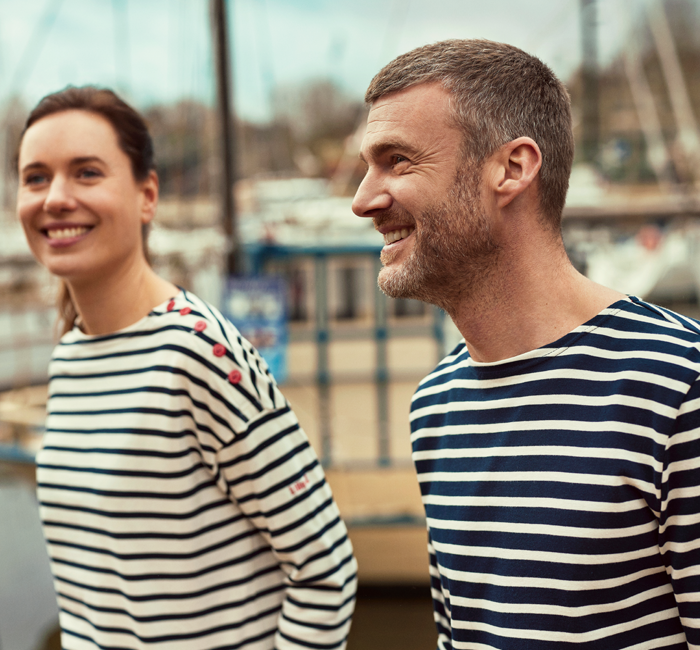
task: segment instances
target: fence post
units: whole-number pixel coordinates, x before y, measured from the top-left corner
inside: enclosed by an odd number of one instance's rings
[[[327,467],[332,463],[332,432],[330,406],[330,378],[328,358],[328,346],[329,338],[327,292],[327,257],[323,252],[315,255],[315,288],[316,300],[315,317],[317,356],[317,371],[316,375],[319,397],[319,417],[322,464]]]
[[[377,401],[378,429],[378,465],[387,466],[391,464],[389,429],[388,394],[388,384],[387,341],[388,337],[387,318],[387,298],[378,287],[375,287],[375,322],[376,364],[375,378]],[[374,275],[378,275],[382,265],[379,257],[375,256],[374,261]]]

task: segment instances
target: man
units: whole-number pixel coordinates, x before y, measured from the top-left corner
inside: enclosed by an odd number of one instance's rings
[[[371,107],[361,153],[368,170],[352,205],[357,216],[370,217],[385,240],[378,285],[391,297],[416,298],[438,305],[449,314],[465,339],[418,387],[411,410],[413,452],[427,517],[432,588],[439,648],[531,650],[574,646],[605,649],[700,647],[700,323],[593,283],[572,268],[561,240],[560,224],[573,156],[570,102],[565,88],[542,62],[513,47],[486,41],[448,41],[416,49],[392,61],[372,81],[365,98]]]

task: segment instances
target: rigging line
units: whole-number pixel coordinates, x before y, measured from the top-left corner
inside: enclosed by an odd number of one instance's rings
[[[188,26],[191,31],[193,26],[188,24],[187,17],[187,9],[184,3],[181,1],[178,8],[179,20],[178,39],[180,43],[188,45],[187,50],[182,46],[181,53],[185,57],[180,66],[180,81],[182,84],[180,92],[183,99],[190,101],[194,101],[194,85],[193,80],[196,78],[191,74],[196,64],[194,39],[187,39]],[[188,112],[192,115],[191,107]]]
[[[550,15],[550,20],[539,30],[526,41],[526,47],[521,49],[529,53],[536,52],[540,45],[547,36],[556,33],[564,20],[570,18],[570,14],[578,9],[577,4],[570,2],[569,4],[563,3],[559,4],[559,11]],[[569,42],[566,46],[570,46]]]
[[[277,77],[274,62],[274,49],[275,42],[272,36],[271,16],[267,0],[262,0],[257,7],[260,13],[256,21],[255,12],[252,12],[253,20],[257,25],[257,29],[253,33],[255,41],[255,46],[258,54],[257,58],[259,66],[259,70],[264,99],[267,103],[273,125],[277,119],[275,102],[276,82]],[[275,159],[275,146],[280,137],[274,129],[269,137],[265,138],[260,148],[265,150],[270,162]],[[294,161],[295,147],[289,138],[286,147],[291,159]]]
[[[187,45],[187,50],[180,48],[183,56],[183,63],[181,64],[183,85],[182,96],[197,103],[207,103],[210,99],[205,100],[212,80],[207,78],[208,66],[207,56],[203,56],[203,52],[209,52],[209,49],[203,50],[200,30],[202,23],[197,22],[202,13],[194,13],[195,6],[190,4],[185,0],[180,0],[180,42]],[[197,30],[198,37],[193,36],[193,30]],[[232,6],[231,13],[236,9]],[[209,38],[208,33],[204,39]]]
[[[180,82],[186,78],[187,74],[185,61],[191,60],[191,56],[186,56],[183,62],[184,47],[178,47],[180,58],[176,65],[178,90],[174,104],[176,123],[179,123],[181,131],[179,135],[176,175],[178,179],[176,190],[178,200],[178,212],[184,208],[182,200],[186,195],[188,172],[187,168],[188,148],[188,138],[193,115],[193,108],[191,94],[184,92],[184,83],[180,87]],[[175,26],[173,31],[177,45],[186,43],[185,36],[184,4],[181,0],[177,11],[172,13],[177,15]]]
[[[401,34],[406,24],[408,15],[411,8],[411,0],[394,0],[391,6],[386,29],[380,54],[380,58],[379,67],[383,67],[388,61],[396,56],[396,51],[398,47]]]
[[[177,55],[170,57],[172,64],[169,75],[171,91],[176,90],[173,94],[176,103],[180,103],[190,98],[190,88],[186,88],[188,76],[188,65],[192,64],[191,54],[194,38],[187,38],[192,26],[187,19],[188,13],[186,0],[179,0],[169,22],[169,46],[175,50]],[[185,110],[182,114],[186,121],[189,110]]]
[[[331,185],[334,195],[345,196],[349,190],[353,175],[360,164],[359,154],[360,146],[366,130],[367,112],[364,104],[360,104],[356,121],[352,134],[346,139],[341,159],[331,180]],[[393,0],[388,14],[388,18],[380,52],[378,67],[382,67],[395,56],[402,33],[406,25],[411,8],[411,0]]]
[[[208,61],[203,52],[200,39],[192,40],[192,52],[188,59],[190,63],[190,78],[188,83],[192,96],[205,103],[211,103],[212,100],[210,95],[211,75],[207,76],[208,70]],[[183,4],[183,15],[186,15],[185,4]],[[186,19],[184,24],[190,24]],[[190,13],[192,8],[189,8]]]
[[[198,39],[192,32],[200,27],[195,18],[191,18],[195,5],[191,5],[187,0],[179,0],[176,5],[176,9],[171,12],[168,24],[168,45],[169,51],[175,51],[176,55],[168,57],[170,64],[168,68],[168,87],[173,94],[174,102],[193,101],[198,97],[198,93],[200,78],[200,62],[199,57],[201,50]],[[188,115],[192,111],[188,109]]]
[[[132,86],[131,82],[130,47],[128,17],[128,0],[112,0],[112,12],[114,32],[115,80],[117,89],[125,96],[129,97]]]
[[[262,40],[262,47],[258,47],[259,53],[258,60],[266,98],[269,102],[274,91],[276,79],[275,69],[273,55],[274,42],[272,35],[270,13],[267,0],[262,0],[262,2],[257,6],[262,15],[257,22],[258,28],[254,35]],[[260,45],[259,40],[256,45]]]
[[[331,186],[335,195],[343,196],[348,193],[353,175],[360,164],[359,154],[360,146],[366,130],[367,110],[362,103],[359,108],[355,126],[351,135],[346,140],[342,155],[336,171],[331,179]],[[389,11],[387,25],[380,53],[379,67],[383,67],[389,59],[394,57],[411,8],[411,0],[394,0]]]
[[[33,32],[26,45],[14,74],[11,79],[6,96],[11,96],[17,93],[20,82],[20,80],[27,81],[31,75],[35,65],[47,40],[47,36],[53,25],[60,9],[63,0],[47,0],[43,14],[36,24]]]

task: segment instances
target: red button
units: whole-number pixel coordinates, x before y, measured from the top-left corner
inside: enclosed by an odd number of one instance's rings
[[[180,310],[179,312],[182,316],[190,314],[192,310],[190,307],[185,307],[181,309]]]
[[[229,373],[228,378],[229,382],[233,384],[237,384],[241,381],[242,377],[241,371],[237,370],[233,370]]]
[[[226,354],[226,350],[225,346],[219,343],[218,343],[213,346],[213,354],[218,357],[222,357]]]
[[[174,300],[170,300],[167,305],[167,311],[169,312],[173,310],[175,306],[175,302]]]
[[[194,330],[198,332],[201,332],[205,330],[207,326],[206,322],[202,320],[200,320],[196,322],[194,326]]]

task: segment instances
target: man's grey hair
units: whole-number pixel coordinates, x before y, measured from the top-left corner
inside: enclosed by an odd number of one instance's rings
[[[415,49],[398,57],[387,65],[374,77],[365,95],[366,102],[371,105],[383,96],[423,83],[438,82],[451,94],[451,110],[458,127],[464,132],[463,152],[466,160],[479,165],[501,146],[519,137],[531,137],[539,146],[543,159],[539,177],[540,210],[543,222],[559,231],[574,153],[570,99],[566,89],[549,67],[535,57],[513,46],[484,40],[447,40]]]

